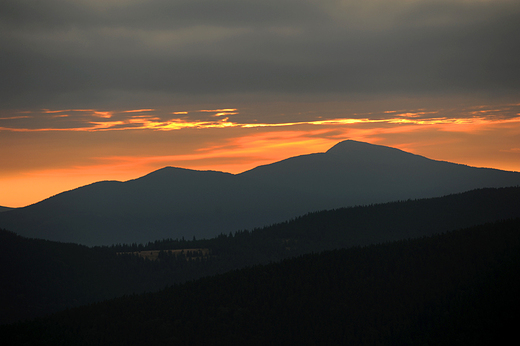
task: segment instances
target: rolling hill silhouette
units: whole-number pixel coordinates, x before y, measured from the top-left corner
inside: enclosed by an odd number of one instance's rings
[[[520,173],[473,167],[433,160],[392,148],[348,140],[336,145],[326,152],[295,157],[268,165],[261,166],[237,175],[212,171],[199,171],[168,167],[158,170],[140,178],[126,182],[106,181],[95,183],[62,193],[32,205],[0,213],[0,226],[24,236],[89,245],[142,242],[165,238],[188,237],[211,237],[221,233],[258,227],[286,220],[311,211],[408,199],[435,197],[485,187],[520,186]]]
[[[5,284],[0,291],[0,324],[41,316],[60,310],[128,294],[157,291],[167,286],[242,268],[286,260],[307,254],[343,248],[356,248],[412,239],[419,239],[433,235],[496,222],[500,220],[512,220],[512,230],[520,231],[520,187],[478,189],[463,193],[434,198],[385,203],[361,207],[353,207],[309,213],[292,220],[252,230],[219,235],[210,239],[184,240],[161,239],[146,244],[121,244],[116,246],[90,247],[76,244],[26,238],[0,228],[0,264]],[[175,254],[174,250],[206,248],[210,256],[195,257]],[[131,254],[162,250],[155,261]],[[467,245],[460,249],[461,255],[467,251]],[[502,237],[494,233],[498,240]]]
[[[520,218],[457,230],[430,237],[409,239],[366,247],[359,247],[309,254],[265,265],[257,265],[168,287],[156,293],[133,294],[60,312],[30,321],[0,326],[1,339],[8,345],[165,345],[176,344],[201,345],[284,345],[288,344],[317,345],[475,345],[505,344],[515,337],[516,313],[520,307],[519,291],[520,287]],[[20,263],[26,264],[31,257],[40,259],[51,272],[42,274],[42,269],[32,271],[35,281],[14,273],[17,291],[4,296],[8,312],[21,313],[26,306],[30,312],[49,301],[40,294],[33,294],[36,304],[14,304],[13,298],[24,302],[32,291],[58,293],[58,303],[63,303],[100,288],[125,287],[126,281],[135,288],[140,281],[148,282],[153,276],[147,275],[168,264],[137,261],[128,256],[123,263],[101,251],[92,256],[95,249],[77,245],[30,240],[0,231],[3,240],[19,243],[29,243],[20,254],[5,246]],[[64,277],[71,263],[84,269],[83,275]],[[158,277],[174,279],[173,273],[161,272]],[[54,282],[56,289],[44,289]],[[30,292],[22,290],[26,283]],[[116,268],[111,275],[110,265]]]

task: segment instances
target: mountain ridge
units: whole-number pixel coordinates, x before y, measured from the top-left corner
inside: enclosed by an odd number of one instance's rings
[[[236,269],[285,260],[307,254],[342,248],[356,248],[408,239],[419,239],[441,233],[498,221],[520,218],[520,187],[480,189],[436,198],[392,202],[367,206],[360,206],[308,213],[291,220],[257,229],[219,235],[210,239],[158,239],[147,244],[118,244],[108,247],[89,247],[77,244],[26,238],[0,228],[0,260],[7,285],[0,292],[0,304],[3,308],[0,318],[0,324],[36,316],[81,304],[85,304],[125,294],[156,291],[166,286]],[[190,261],[172,254],[170,250],[205,248],[211,255],[196,261]],[[144,253],[163,250],[156,263],[130,254],[139,252]]]
[[[343,201],[351,205],[387,202],[393,200],[440,196],[448,194],[466,191],[481,187],[491,187],[514,186],[518,184],[519,173],[485,168],[479,168],[443,161],[434,160],[394,148],[355,141],[347,140],[337,144],[324,153],[312,154],[293,157],[271,164],[260,166],[240,174],[251,176],[266,181],[271,174],[285,175],[280,184],[287,186],[313,185],[316,193],[325,191],[330,196],[334,196],[338,193],[343,194],[337,188],[343,179],[349,179],[356,183],[350,186],[350,192],[375,195],[373,191],[384,191],[400,183],[403,193],[394,193],[392,198],[359,198],[355,202]],[[500,182],[487,179],[486,183],[476,183],[473,179],[484,179],[476,177],[500,172],[512,178],[507,182]],[[326,169],[330,172],[324,179],[316,180],[320,170]],[[406,191],[406,187],[413,183],[414,191]],[[296,174],[300,175],[300,180],[294,178]]]
[[[264,265],[257,265],[168,287],[156,293],[128,294],[122,297],[71,309],[32,321],[0,326],[0,332],[7,343],[29,345],[56,344],[56,340],[73,345],[133,345],[182,343],[195,345],[214,344],[292,344],[296,340],[299,344],[412,345],[418,344],[459,345],[487,345],[499,341],[506,343],[514,337],[515,323],[514,312],[520,305],[518,296],[520,265],[520,218],[456,230],[432,236],[369,246],[314,253]],[[125,278],[124,271],[138,272],[147,264],[146,276],[150,268],[167,267],[168,255],[162,263],[130,260],[138,258],[113,256],[112,265],[122,269],[99,279],[99,273],[91,273],[98,285],[104,287],[118,275],[117,285]],[[60,251],[61,255],[88,253],[94,250],[77,246]],[[7,305],[19,314],[20,306],[8,299]],[[203,264],[184,260],[176,263],[181,266]],[[11,255],[23,261],[33,253],[21,256],[16,251]],[[91,267],[98,271],[107,267],[94,262]],[[57,288],[63,290],[65,282],[59,281]],[[27,280],[32,290],[40,287]],[[28,242],[5,233],[13,240]],[[76,297],[65,289],[64,296]],[[69,264],[62,261],[46,261],[42,262]],[[44,275],[40,275],[46,284],[50,280]],[[141,281],[130,276],[130,283]],[[16,300],[24,295],[15,292]],[[83,262],[80,256],[76,256],[76,262]],[[121,266],[117,265],[118,260],[125,260]]]
[[[293,157],[236,174],[214,171],[199,171],[167,166],[139,178],[124,182],[102,181],[59,194],[30,206],[0,213],[0,226],[24,236],[91,245],[107,245],[115,243],[145,242],[163,238],[188,237],[209,237],[242,229],[250,229],[284,221],[313,211],[410,199],[436,197],[486,187],[520,186],[520,173],[474,167],[433,160],[393,148],[349,140],[338,143],[326,152]]]

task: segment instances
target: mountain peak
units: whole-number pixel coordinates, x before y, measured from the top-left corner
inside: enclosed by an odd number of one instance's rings
[[[348,139],[350,140],[345,140],[338,143],[326,151],[326,153],[331,153],[348,151],[359,150],[367,148],[373,145],[368,143],[352,140]]]
[[[363,142],[352,140],[345,140],[338,143],[325,152],[328,154],[338,154],[355,153],[371,151],[378,150],[389,150],[402,152],[401,150],[390,147]]]

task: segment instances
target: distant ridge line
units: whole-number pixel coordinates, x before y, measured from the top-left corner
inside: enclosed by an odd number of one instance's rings
[[[520,186],[520,173],[484,168],[478,168],[430,159],[389,147],[348,140],[337,144],[325,152],[298,156],[262,166],[237,174],[214,171],[200,171],[174,167],[165,167],[138,178],[124,182],[110,181],[99,182],[61,193],[32,205],[0,213],[0,226],[25,236],[90,245],[142,242],[163,238],[187,237],[205,238],[242,229],[251,229],[287,220],[309,212],[359,205],[368,205],[402,200],[438,197],[486,187]]]

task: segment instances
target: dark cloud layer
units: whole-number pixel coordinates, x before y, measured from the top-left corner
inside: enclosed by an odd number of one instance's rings
[[[265,0],[261,1],[229,0],[171,1],[155,0],[69,1],[4,0],[0,4],[0,105],[4,108],[43,107],[102,107],[113,101],[153,102],[153,94],[163,101],[187,97],[226,96],[240,94],[349,94],[398,93],[518,93],[520,86],[520,46],[517,41],[520,30],[520,3],[516,1],[453,0],[449,1],[417,0],[318,1],[308,0]]]

